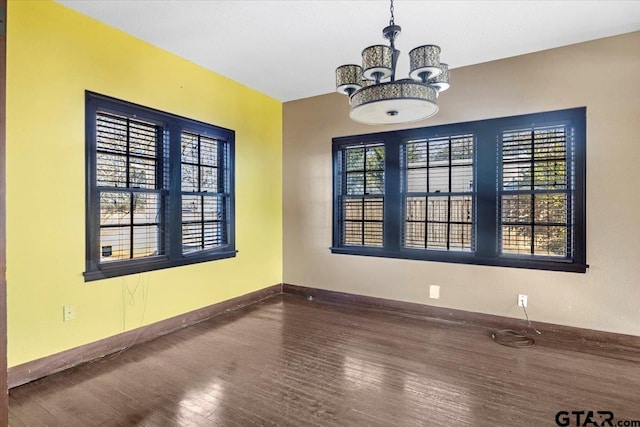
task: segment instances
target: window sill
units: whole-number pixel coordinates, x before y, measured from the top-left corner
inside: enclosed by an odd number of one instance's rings
[[[151,271],[217,260],[235,257],[238,251],[226,249],[225,251],[211,252],[204,254],[194,254],[186,255],[178,260],[171,260],[166,257],[156,257],[148,259],[144,259],[109,263],[100,265],[96,269],[88,270],[83,273],[85,282],[110,278]]]
[[[458,252],[432,251],[409,249],[403,249],[398,252],[385,250],[381,248],[361,247],[330,247],[331,252],[337,254],[368,256],[401,259],[477,265],[530,269],[579,273],[586,273],[589,266],[585,264],[580,264],[565,260],[549,259],[517,258],[504,257],[492,258],[485,258],[477,256],[471,252]]]

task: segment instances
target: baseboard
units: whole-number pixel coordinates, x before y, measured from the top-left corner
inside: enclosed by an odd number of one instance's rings
[[[526,320],[441,307],[340,292],[287,284],[283,284],[283,293],[292,294],[327,302],[342,304],[352,304],[371,308],[380,309],[475,325],[495,329],[511,329],[521,331],[532,331]],[[640,337],[636,336],[540,322],[535,322],[535,327],[543,334],[537,338],[540,342],[552,343],[557,346],[559,342],[565,343],[573,349],[581,347],[592,352],[602,349],[603,351],[619,350],[623,352],[636,352],[629,357],[638,358],[637,352],[640,348]]]
[[[287,284],[278,284],[254,292],[97,341],[9,368],[8,373],[8,387],[12,388],[72,367],[110,354],[150,340],[219,315],[283,293],[295,295],[330,303],[354,305],[469,324],[494,329],[503,329],[526,330],[530,328],[525,320],[461,310],[360,295]],[[544,344],[562,345],[573,350],[601,353],[610,356],[613,351],[620,358],[637,360],[640,347],[640,337],[608,332],[540,322],[535,322],[535,326],[544,334],[536,339]]]
[[[282,284],[278,284],[260,290],[161,321],[97,341],[9,368],[8,372],[8,387],[12,388],[72,367],[150,340],[219,315],[260,301],[282,293]]]

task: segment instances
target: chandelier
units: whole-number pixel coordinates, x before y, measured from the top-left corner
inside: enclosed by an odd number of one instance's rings
[[[449,88],[449,74],[448,65],[440,62],[439,57],[441,49],[435,45],[425,45],[417,47],[409,52],[410,62],[409,78],[397,80],[395,75],[397,62],[400,52],[395,47],[395,40],[400,34],[402,28],[394,23],[394,0],[390,0],[390,24],[382,30],[383,37],[389,40],[389,45],[375,45],[365,48],[362,52],[362,66],[352,64],[342,65],[336,69],[336,91],[349,96],[351,108],[350,116],[352,120],[366,124],[391,124],[412,122],[425,119],[437,113],[438,107],[436,100],[440,92]]]

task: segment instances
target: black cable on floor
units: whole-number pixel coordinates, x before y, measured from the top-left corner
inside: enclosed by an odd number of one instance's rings
[[[492,338],[496,343],[507,346],[520,348],[525,347],[530,347],[535,344],[535,340],[532,338],[512,330],[505,329],[492,332]],[[529,318],[525,307],[522,306],[529,326],[538,334],[541,335],[541,332],[535,328]]]
[[[491,336],[494,341],[499,344],[511,347],[515,347],[519,348],[524,347],[529,347],[535,344],[535,340],[534,339],[521,334],[515,331],[506,329],[504,330],[498,330],[493,332]]]

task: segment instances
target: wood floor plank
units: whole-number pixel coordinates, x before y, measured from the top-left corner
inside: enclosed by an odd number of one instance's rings
[[[554,425],[557,411],[602,410],[613,411],[616,420],[640,420],[640,354],[630,349],[571,341],[561,336],[537,336],[534,347],[519,349],[501,346],[492,341],[487,328],[362,307],[308,301],[295,295],[281,295],[217,317],[119,353],[10,390],[10,421],[15,427],[64,426],[345,426],[535,426]]]

